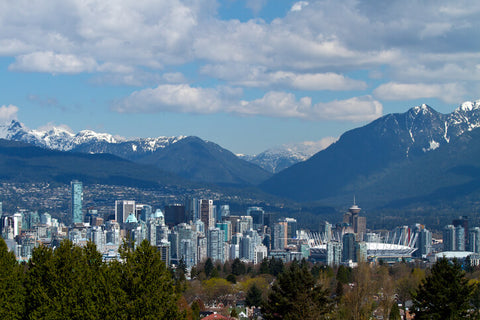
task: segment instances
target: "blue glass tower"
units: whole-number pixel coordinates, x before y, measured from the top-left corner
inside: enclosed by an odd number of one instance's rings
[[[83,221],[82,207],[83,193],[83,186],[82,182],[75,180],[71,182],[72,207],[72,223],[82,223]]]

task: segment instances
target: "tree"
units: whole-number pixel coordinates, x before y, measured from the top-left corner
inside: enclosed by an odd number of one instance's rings
[[[122,258],[125,262],[117,265],[120,268],[121,276],[120,286],[125,293],[125,312],[129,319],[180,319],[185,316],[178,311],[177,302],[179,297],[174,287],[174,282],[164,263],[161,259],[160,253],[156,247],[150,245],[148,241],[144,240],[134,251],[126,245],[120,252]]]
[[[390,310],[389,318],[387,319],[392,320],[401,320],[400,310],[398,306],[397,302],[394,302]]]
[[[245,302],[248,307],[259,307],[261,306],[263,301],[262,296],[262,291],[257,286],[254,282],[247,292]]]
[[[442,258],[433,265],[431,272],[422,282],[415,292],[413,299],[413,308],[412,310],[415,315],[415,319],[462,319],[469,318],[471,310],[470,300],[474,290],[474,286],[469,284],[464,271],[462,271],[460,264],[455,260],[451,262],[445,258]]]
[[[208,279],[211,275],[214,269],[214,266],[211,258],[209,256],[205,262],[204,269],[204,271],[206,276]]]
[[[17,262],[14,253],[9,251],[5,241],[0,236],[0,313],[3,318],[7,319],[21,319],[24,311],[24,299],[25,291],[23,285],[23,276],[22,267]]]
[[[239,258],[235,258],[233,262],[231,267],[232,269],[232,274],[238,276],[246,273],[246,267],[244,262],[242,262]]]
[[[324,319],[330,310],[331,305],[328,291],[318,284],[306,266],[300,268],[298,262],[294,261],[283,273],[279,274],[277,280],[274,284],[268,296],[267,302],[263,306],[265,319]]]

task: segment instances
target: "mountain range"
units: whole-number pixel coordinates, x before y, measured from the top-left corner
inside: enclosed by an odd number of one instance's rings
[[[9,140],[28,143],[38,147],[60,151],[78,152],[93,154],[111,154],[134,162],[156,166],[164,171],[172,173],[186,179],[199,182],[238,186],[255,185],[270,177],[270,173],[256,165],[239,158],[229,151],[212,142],[206,141],[194,136],[165,137],[128,139],[111,135],[107,133],[99,133],[89,130],[84,130],[75,134],[63,128],[53,128],[49,130],[30,130],[18,121],[13,121],[8,125],[0,126],[0,137]]]
[[[75,134],[57,127],[47,131],[29,130],[16,121],[0,128],[0,138],[29,143],[32,149],[28,149],[26,144],[12,145],[0,153],[1,172],[4,179],[28,180],[28,175],[37,176],[45,170],[50,179],[66,181],[76,175],[85,176],[86,182],[110,179],[133,183],[136,176],[142,185],[159,185],[163,183],[184,184],[187,180],[223,186],[249,187],[256,186],[264,192],[299,202],[338,207],[350,204],[354,195],[365,208],[418,208],[428,206],[438,209],[448,207],[453,210],[460,207],[469,209],[480,206],[480,171],[480,101],[463,103],[451,113],[443,114],[426,105],[414,107],[403,113],[388,114],[364,126],[346,132],[335,142],[311,156],[300,147],[288,146],[269,150],[246,161],[214,143],[192,136],[127,139],[85,130]],[[23,148],[29,152],[23,151],[14,158],[8,156],[9,151],[15,153],[14,148]],[[273,174],[251,162],[259,162],[267,158],[264,163]],[[282,170],[282,157],[295,158]],[[122,169],[138,173],[121,176]],[[88,165],[83,157],[96,157]],[[114,170],[110,171],[108,163],[111,159]],[[60,170],[61,174],[55,174],[56,165]],[[69,164],[65,165],[62,159],[68,159]],[[4,146],[14,141],[3,141]],[[55,154],[44,154],[47,150]],[[43,154],[39,159],[35,153]],[[27,169],[21,170],[24,163]]]
[[[349,203],[355,194],[363,203],[378,206],[392,204],[406,203],[414,199],[420,199],[439,192],[443,188],[452,188],[459,187],[469,182],[480,167],[474,155],[480,144],[479,134],[480,120],[480,101],[464,103],[449,114],[443,114],[426,105],[417,106],[404,113],[386,115],[365,126],[348,131],[341,136],[338,141],[305,161],[294,165],[275,175],[261,184],[262,190],[276,195],[291,198],[297,201],[322,201],[332,204]],[[466,172],[466,168],[471,168],[472,172]]]

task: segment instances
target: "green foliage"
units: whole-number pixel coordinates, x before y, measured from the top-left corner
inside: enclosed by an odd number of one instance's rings
[[[232,283],[232,284],[236,284],[237,280],[236,282],[236,278],[235,275],[231,274],[229,274],[226,279],[228,281]]]
[[[314,278],[305,265],[301,268],[295,260],[283,273],[279,274],[277,280],[274,284],[263,307],[264,311],[264,315],[266,319],[324,319],[331,308],[331,304],[328,291],[321,286]]]
[[[394,302],[391,308],[389,316],[389,320],[401,320],[400,310],[398,306],[397,302]]]
[[[15,319],[181,319],[185,316],[179,312],[177,307],[178,295],[174,289],[174,281],[161,258],[157,249],[145,241],[134,251],[127,243],[120,250],[123,262],[115,261],[107,265],[93,243],[89,243],[83,248],[76,246],[69,240],[62,241],[56,250],[43,246],[34,249],[30,261],[25,267],[18,265],[13,254],[7,250],[5,243],[0,240],[0,310],[2,318]]]
[[[10,253],[4,240],[0,237],[0,315],[6,319],[21,319],[24,311],[24,297],[25,291],[22,284],[23,280],[22,266],[17,263],[15,256],[11,251]]]
[[[336,279],[340,282],[340,283],[345,284],[351,283],[353,278],[352,273],[352,269],[343,265],[340,265],[337,271]]]
[[[259,307],[261,306],[263,302],[262,295],[262,291],[257,286],[254,282],[253,284],[249,289],[247,292],[245,302],[248,307]]]
[[[214,269],[214,266],[211,258],[209,256],[205,262],[204,268],[204,272],[208,279],[211,276]]]
[[[244,262],[243,262],[238,258],[236,258],[232,263],[232,267],[231,265],[232,270],[232,274],[236,275],[237,276],[242,275],[246,273],[246,267]]]
[[[416,291],[413,300],[413,312],[415,315],[415,319],[464,319],[469,317],[471,309],[470,300],[474,291],[474,286],[469,284],[464,271],[463,272],[460,265],[455,259],[452,263],[445,258],[442,258],[435,263],[431,270],[431,274],[426,277]]]

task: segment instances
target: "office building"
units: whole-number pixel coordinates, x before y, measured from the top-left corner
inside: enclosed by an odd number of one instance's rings
[[[263,227],[264,225],[264,217],[265,213],[263,209],[260,207],[249,207],[247,210],[247,215],[252,217],[252,222],[254,230],[255,229],[259,229]]]
[[[443,233],[443,241],[444,251],[455,251],[456,246],[456,242],[455,227],[452,225],[448,225],[444,228]]]
[[[135,216],[136,214],[136,206],[135,201],[131,200],[116,200],[115,203],[115,219],[118,223],[122,224],[126,221],[128,216],[132,214]]]
[[[181,204],[172,204],[164,207],[165,222],[168,226],[172,227],[176,225],[187,221],[186,218],[186,213],[185,206]]]
[[[273,227],[272,242],[272,250],[284,250],[287,245],[287,238],[288,226],[287,222],[283,221],[282,221],[275,223]]]
[[[82,182],[75,180],[71,182],[71,218],[72,223],[82,223],[83,221],[82,205],[83,197],[83,186]]]
[[[356,261],[355,248],[355,234],[351,233],[344,234],[342,243],[343,247],[342,248],[342,262],[347,262],[351,261],[354,262]]]
[[[225,260],[225,231],[218,228],[212,228],[208,230],[207,251],[207,256],[211,258],[214,261],[219,261],[223,263]]]
[[[204,223],[205,227],[205,229],[209,229],[214,227],[215,225],[214,209],[213,200],[200,199],[199,202],[200,215],[199,219]]]
[[[469,234],[469,251],[476,253],[480,253],[480,229],[479,227],[475,227],[475,228],[470,229]]]

